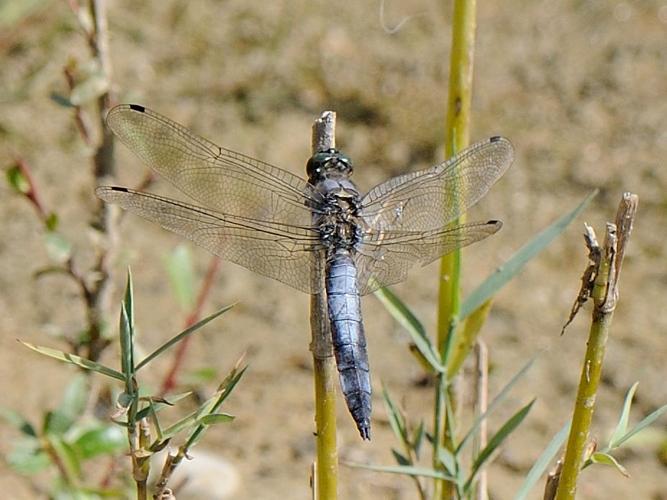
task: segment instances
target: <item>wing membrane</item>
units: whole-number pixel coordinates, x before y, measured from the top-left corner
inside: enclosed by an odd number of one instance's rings
[[[262,275],[278,280],[306,293],[314,293],[318,291],[310,274],[316,258],[316,253],[320,248],[319,239],[314,229],[254,219],[247,217],[220,213],[160,196],[119,187],[98,187],[95,194],[103,200],[118,205],[125,209],[189,239],[212,253]]]
[[[367,294],[383,286],[391,285],[405,280],[409,269],[416,263],[426,265],[441,256],[485,238],[497,232],[502,226],[501,221],[490,221],[464,224],[459,226],[427,231],[410,231],[392,230],[370,233],[366,235],[355,256],[360,294]]]
[[[315,199],[316,195],[304,180],[286,171],[242,154],[220,147],[209,141],[192,133],[184,127],[161,115],[139,105],[119,105],[111,110],[107,117],[107,124],[119,139],[148,165],[193,199],[206,207],[227,214],[305,227],[310,225],[311,215],[304,202],[309,199]]]
[[[373,188],[362,200],[362,215],[367,225],[375,231],[420,231],[439,230],[462,214],[469,207],[476,203],[503,174],[511,164],[513,157],[513,147],[507,139],[500,137],[494,137],[469,147],[456,156],[437,166],[424,170],[395,177]]]

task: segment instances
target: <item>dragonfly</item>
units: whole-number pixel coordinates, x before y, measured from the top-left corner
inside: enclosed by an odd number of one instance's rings
[[[372,403],[370,373],[359,297],[406,279],[409,269],[418,264],[423,266],[448,253],[497,233],[503,224],[496,220],[458,224],[452,223],[471,206],[475,204],[508,169],[513,159],[513,148],[509,140],[496,136],[475,144],[446,161],[425,170],[407,173],[382,182],[363,195],[350,178],[354,163],[336,149],[317,152],[306,162],[307,180],[268,163],[219,146],[166,117],[137,104],[122,104],[109,111],[106,122],[115,135],[140,159],[195,202],[190,203],[124,187],[102,186],[95,189],[98,197],[183,236],[221,258],[310,294],[325,294],[331,338],[343,395],[362,439],[370,440]]]

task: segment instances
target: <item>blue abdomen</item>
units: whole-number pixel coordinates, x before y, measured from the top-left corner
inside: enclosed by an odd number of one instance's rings
[[[370,440],[371,388],[366,342],[361,315],[360,298],[357,285],[356,268],[348,251],[339,249],[327,263],[326,284],[328,311],[334,349],[341,386],[348,408],[356,423],[362,438]]]

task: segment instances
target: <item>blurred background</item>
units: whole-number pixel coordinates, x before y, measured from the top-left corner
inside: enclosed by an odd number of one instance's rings
[[[471,141],[502,134],[513,142],[517,157],[509,172],[469,214],[469,220],[501,219],[503,231],[464,252],[464,291],[469,291],[541,229],[571,209],[596,187],[601,191],[585,214],[499,294],[483,333],[491,352],[491,395],[496,393],[528,358],[540,352],[539,359],[490,428],[534,397],[538,399],[522,428],[509,441],[489,471],[493,498],[511,498],[534,460],[570,414],[588,327],[586,313],[577,318],[562,338],[559,334],[578,290],[587,258],[581,234],[585,220],[602,233],[605,221],[613,219],[622,191],[638,193],[640,208],[625,264],[595,421],[596,436],[603,441],[613,429],[626,389],[640,381],[632,418],[636,421],[667,401],[665,374],[667,317],[662,309],[667,293],[664,241],[667,227],[667,2],[561,1],[479,2]],[[355,179],[362,191],[391,176],[424,168],[442,160],[451,31],[451,1],[423,0],[378,2],[165,0],[149,1],[110,0],[108,15],[113,86],[119,102],[140,103],[174,119],[219,144],[265,160],[302,176],[310,153],[310,126],[323,109],[338,112],[337,144],[356,163]],[[200,447],[220,453],[237,472],[241,484],[235,498],[303,498],[309,495],[308,475],[314,451],[308,296],[224,262],[204,312],[235,302],[239,305],[199,334],[187,358],[187,370],[213,367],[224,374],[244,351],[250,368],[225,408],[237,421],[212,430]],[[90,213],[95,205],[89,147],[84,146],[70,111],[51,98],[69,93],[62,69],[75,57],[83,65],[90,55],[67,2],[41,0],[0,2],[0,160],[8,167],[18,155],[31,165],[45,205],[58,211],[61,231],[86,263],[91,238]],[[44,409],[55,406],[74,371],[24,349],[15,338],[65,349],[58,338],[81,330],[85,315],[75,284],[61,275],[34,278],[35,272],[50,265],[41,225],[29,203],[4,184],[0,185],[0,388],[4,405],[39,419]],[[375,394],[374,435],[370,443],[361,441],[341,399],[339,404],[340,458],[347,461],[390,464],[394,441],[379,394],[384,383],[415,420],[428,414],[433,389],[418,385],[421,370],[407,350],[409,338],[372,295],[363,302]],[[147,350],[179,331],[185,315],[171,291],[164,261],[181,240],[132,215],[123,218],[114,268],[113,322],[128,264],[133,269],[140,340]],[[578,499],[667,498],[667,474],[658,449],[665,439],[663,423],[621,454],[630,480],[610,467],[596,467],[583,473]],[[341,498],[415,498],[410,479],[342,467]],[[414,309],[431,333],[435,330],[436,265],[416,270],[395,291]],[[146,172],[139,160],[117,144],[117,184],[135,186]],[[2,464],[0,468],[0,489],[17,499],[37,497],[27,481]],[[192,248],[198,278],[204,275],[210,258],[204,250]],[[0,451],[7,453],[18,433],[2,425]],[[158,384],[167,358],[146,375],[146,384]],[[171,188],[158,179],[150,191],[175,195]],[[103,362],[117,364],[116,348],[106,351]]]

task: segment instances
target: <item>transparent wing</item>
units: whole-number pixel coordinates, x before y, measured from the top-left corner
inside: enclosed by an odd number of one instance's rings
[[[493,137],[485,141],[477,143],[463,151],[458,155],[437,166],[424,170],[395,177],[373,188],[362,200],[362,216],[365,222],[373,231],[380,232],[385,230],[408,231],[425,231],[443,228],[477,202],[503,174],[511,164],[513,157],[513,147],[507,139],[500,137]]]
[[[152,194],[139,192],[120,187],[98,187],[95,194],[103,200],[118,205],[125,209],[189,239],[212,253],[257,273],[280,281],[306,293],[314,293],[318,290],[311,277],[311,271],[316,258],[316,252],[321,249],[315,229],[254,219],[247,217],[221,213]]]
[[[148,165],[193,199],[206,207],[223,213],[303,227],[310,226],[311,214],[304,202],[317,196],[304,180],[286,171],[242,154],[222,148],[207,140],[195,135],[186,128],[163,116],[139,105],[119,105],[108,113],[107,124],[117,137]]]
[[[490,221],[464,224],[454,227],[425,231],[413,231],[391,230],[367,233],[357,248],[355,258],[360,294],[367,294],[381,287],[397,283],[406,279],[408,271],[415,263],[426,265],[441,256],[485,238],[497,232],[502,226],[501,221]]]

